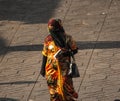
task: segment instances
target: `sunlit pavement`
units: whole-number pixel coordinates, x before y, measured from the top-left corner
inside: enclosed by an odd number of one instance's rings
[[[62,18],[64,27],[67,33],[73,36],[76,41],[79,48],[78,54],[75,55],[77,64],[82,77],[73,79],[75,88],[79,95],[78,101],[120,101],[120,12],[120,0],[52,0],[54,1],[46,0],[0,0],[0,101],[49,101],[49,93],[45,78],[44,78],[39,74],[42,58],[41,50],[43,46],[43,42],[46,35],[48,35],[47,27],[47,23],[50,18]]]

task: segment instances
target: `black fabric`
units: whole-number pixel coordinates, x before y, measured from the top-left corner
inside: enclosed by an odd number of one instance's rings
[[[40,73],[44,78],[45,75],[45,68],[47,60],[47,57],[43,55],[42,63]]]
[[[74,56],[77,52],[78,54],[78,48],[74,50],[71,50]]]
[[[72,71],[70,75],[72,76],[72,78],[80,77],[80,75],[77,64],[74,62],[73,61],[70,65],[70,67],[71,71]]]
[[[72,78],[80,77],[80,75],[77,64],[76,65],[74,54],[77,52],[77,51],[74,50],[73,52],[72,51],[71,54],[70,69],[71,73],[70,75],[72,76]],[[75,52],[75,53],[72,53],[74,52]]]
[[[60,48],[65,48],[66,46],[66,38],[64,33],[66,32],[64,30],[62,26],[61,28],[52,30],[50,30],[50,33],[53,39],[53,40],[57,46],[62,47]]]

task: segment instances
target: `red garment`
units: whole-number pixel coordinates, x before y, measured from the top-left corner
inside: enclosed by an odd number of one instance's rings
[[[49,89],[49,90],[51,97],[51,101],[76,101],[73,99],[78,97],[78,96],[74,89],[73,84],[73,82],[71,76],[68,75],[69,70],[69,66],[70,58],[71,57],[62,55],[57,58],[56,59],[55,54],[58,52],[56,51],[62,50],[62,52],[64,52],[68,51],[68,50],[64,48],[64,49],[59,48],[61,47],[56,46],[51,36],[52,35],[50,35],[46,37],[44,43],[44,47],[42,53],[43,55],[47,57],[47,61],[45,69],[46,71],[46,78]],[[71,36],[66,35],[66,36],[68,39],[68,43],[70,46],[72,50],[78,49],[77,48],[75,41],[72,38]]]

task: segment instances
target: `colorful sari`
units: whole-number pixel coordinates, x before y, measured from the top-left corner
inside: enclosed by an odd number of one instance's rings
[[[69,74],[68,76],[69,68],[70,56],[61,55],[59,58],[56,58],[55,55],[59,50],[67,51],[69,49],[61,49],[60,47],[56,46],[51,36],[52,35],[48,35],[45,40],[44,43],[44,47],[42,53],[43,55],[47,57],[47,60],[45,68],[46,75],[45,75],[47,82],[50,94],[50,101],[77,101],[75,100],[78,96],[74,89],[73,84],[72,78]],[[69,38],[68,42],[72,50],[78,49],[77,48],[75,41],[72,38],[71,36],[65,35]]]

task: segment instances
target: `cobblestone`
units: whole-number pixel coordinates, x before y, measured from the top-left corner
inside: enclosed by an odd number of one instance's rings
[[[23,0],[0,0],[0,101],[49,101],[49,93],[45,78],[44,78],[39,74],[42,58],[41,52],[43,45],[43,41],[48,32],[47,31],[47,25],[48,19],[53,17],[57,18],[61,18],[63,20],[63,24],[67,33],[73,36],[76,41],[79,48],[78,54],[74,56],[78,65],[81,76],[82,77],[73,79],[75,88],[79,95],[78,101],[111,101],[120,100],[120,38],[120,15],[119,11],[120,7],[120,0],[53,0],[52,2],[48,0],[31,0],[27,1]]]

